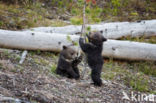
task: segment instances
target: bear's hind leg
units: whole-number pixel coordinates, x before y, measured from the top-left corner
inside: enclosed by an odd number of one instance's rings
[[[62,70],[59,68],[56,69],[56,74],[58,74],[62,76],[66,76],[68,74],[63,70]]]
[[[102,85],[102,81],[100,77],[101,77],[101,74],[102,66],[94,66],[94,68],[92,68],[92,71],[91,76],[95,86],[101,86]]]
[[[78,67],[73,67],[73,69],[78,76],[79,79],[80,77],[79,71]]]
[[[79,79],[79,75],[76,73],[75,72],[72,67],[71,67],[67,69],[67,73],[69,78]]]

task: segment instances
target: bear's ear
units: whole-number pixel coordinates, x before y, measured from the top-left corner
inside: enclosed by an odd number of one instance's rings
[[[63,44],[63,49],[67,49],[68,47],[64,45]]]
[[[103,34],[103,30],[101,30],[100,33]]]
[[[107,39],[103,37],[102,41],[103,39],[103,41],[107,41]]]

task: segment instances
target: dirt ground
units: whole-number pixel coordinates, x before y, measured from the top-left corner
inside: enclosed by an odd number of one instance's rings
[[[21,51],[13,50],[7,50],[1,49],[0,52],[0,103],[129,103],[127,102],[135,103],[135,101],[131,101],[123,99],[124,93],[128,94],[129,97],[131,89],[119,83],[112,81],[104,80],[103,78],[103,86],[101,87],[95,87],[95,86],[91,84],[91,80],[90,75],[86,75],[81,79],[77,80],[65,78],[66,77],[61,77],[51,72],[51,65],[56,64],[58,59],[54,54],[50,53],[45,53],[39,52],[37,56],[34,52],[29,52],[23,64],[19,64],[20,56],[22,52]],[[89,69],[87,69],[87,73],[85,74],[87,74],[91,73]],[[82,66],[80,63],[80,68],[81,70]],[[41,59],[44,58],[44,60]]]

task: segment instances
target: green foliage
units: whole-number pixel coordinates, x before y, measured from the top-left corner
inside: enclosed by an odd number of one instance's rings
[[[71,23],[71,24],[76,25],[80,25],[84,22],[83,21],[81,17],[73,17],[70,19]]]
[[[80,12],[78,8],[74,8],[71,10],[71,14],[74,15],[79,15],[79,11]]]
[[[78,46],[80,44],[77,42],[73,42],[73,45]]]
[[[133,37],[129,36],[120,38],[120,40],[127,40],[139,42],[144,42],[149,43],[156,44],[156,36],[151,36],[147,38],[143,35],[144,36],[137,37]]]
[[[58,27],[65,26],[69,24],[61,20],[52,20],[51,22],[51,26]],[[47,24],[47,26],[48,26],[48,25]]]
[[[54,63],[51,67],[51,73],[54,73],[55,74],[56,69],[57,65],[55,64]]]
[[[87,31],[91,31],[91,27],[89,25],[87,28]]]
[[[111,1],[113,8],[113,15],[117,15],[119,11],[120,10],[118,10],[121,5],[120,0],[111,0]]]
[[[89,42],[88,38],[85,38],[85,42],[88,43]]]
[[[146,62],[142,63],[144,62],[140,62],[133,64],[134,63],[130,64],[131,66],[131,68],[133,68],[137,71],[139,71],[147,75],[150,75],[156,77],[156,68],[155,70],[156,66],[156,65],[152,65],[155,63],[151,61],[152,62]]]
[[[121,0],[111,0],[111,2],[114,8],[117,8],[121,6],[120,1]]]
[[[156,7],[153,5],[156,5],[156,2],[147,0],[110,0],[108,1],[107,1],[101,5],[102,9],[103,9],[103,13],[102,13],[101,17],[103,20],[107,20],[109,19],[111,21],[123,21],[127,20],[129,21],[133,21],[145,19],[151,19],[151,18],[155,19],[154,13],[156,9]],[[100,3],[99,4],[100,6]]]
[[[14,29],[12,30],[18,29],[22,29],[39,26],[57,26],[64,25],[62,26],[67,25],[61,22],[53,22],[46,18],[48,17],[56,18],[58,17],[57,15],[65,15],[63,14],[71,15],[64,18],[70,20],[72,24],[77,25],[81,25],[82,23],[82,14],[84,2],[84,0],[48,0],[44,1],[44,0],[39,1],[31,0],[0,0],[6,3],[0,3],[0,15],[1,13],[0,20],[0,28],[3,29]],[[90,3],[87,3],[86,10],[86,23],[97,23],[101,21],[101,20],[120,21],[127,20],[131,21],[145,19],[154,19],[155,17],[156,6],[156,2],[148,0],[114,0],[104,1],[100,0],[102,1],[97,1],[97,5],[93,5],[90,1]],[[55,10],[56,12],[56,16],[51,14],[51,10],[49,10],[49,7],[55,7],[59,9]],[[44,2],[46,6],[41,5],[44,4],[41,2]],[[52,3],[47,3],[47,2],[51,2]],[[13,4],[18,4],[16,5]]]
[[[101,19],[99,18],[103,10],[97,6],[93,5],[95,6],[91,5],[91,3],[88,3],[86,7],[85,14],[86,12],[86,21],[89,23],[97,23],[101,21]],[[82,17],[83,13],[83,9],[84,1],[82,0],[78,0],[78,2],[74,4],[76,5],[72,7],[71,12],[71,13],[73,16],[70,20],[72,24],[77,25],[81,25],[83,22],[83,15]]]
[[[68,34],[67,36],[67,40],[70,42],[72,42],[71,38]]]
[[[0,17],[0,28],[3,29],[22,29],[39,26],[50,26],[48,25],[54,26],[58,26],[63,24],[58,24],[56,23],[53,25],[53,22],[49,21],[50,20],[45,18],[48,17],[52,17],[57,18],[57,16],[52,16],[51,11],[50,9],[49,11],[49,7],[56,7],[57,9],[58,10],[53,9],[56,11],[56,15],[72,14],[68,17],[68,16],[65,18],[71,20],[71,23],[75,25],[81,25],[82,23],[82,14],[84,2],[84,0],[45,0],[1,0],[0,7],[0,12],[1,16]],[[152,0],[114,0],[104,1],[100,0],[102,1],[97,1],[97,5],[94,5],[90,2],[91,3],[87,3],[86,10],[86,18],[87,18],[86,22],[89,23],[96,23],[102,21],[100,20],[119,21],[127,20],[131,21],[145,19],[155,19],[156,3]],[[43,6],[43,1],[46,6]],[[73,17],[69,18],[71,16]],[[4,3],[1,2],[6,2]],[[51,2],[49,3],[46,2]]]
[[[71,38],[68,34],[67,36],[67,40],[73,44],[73,45],[78,46],[78,42],[74,41],[73,42]]]
[[[63,11],[70,10],[71,10],[71,6],[73,5],[73,1],[71,0],[51,0],[51,6],[60,8],[62,12],[62,10],[63,8]]]
[[[66,25],[65,23],[58,21],[60,20],[55,20],[55,22],[50,20],[44,17],[46,17],[50,15],[47,11],[48,10],[43,7],[41,2],[36,1],[36,2],[29,5],[21,5],[23,4],[15,5],[11,5],[13,4],[8,5],[3,3],[0,3],[0,10],[1,8],[0,12],[1,16],[0,14],[0,21],[4,21],[2,22],[0,22],[0,28],[3,29],[14,29],[12,30],[29,28],[31,27],[44,26],[54,25],[59,26]]]
[[[123,62],[124,63],[120,62],[116,62],[111,59],[109,61],[105,61],[105,62],[102,75],[100,76],[105,79],[119,81],[121,84],[121,81],[126,85],[129,87],[134,89],[135,90],[143,92],[152,92],[151,88],[153,83],[151,78],[149,77],[156,77],[156,69],[155,71],[156,65],[155,66],[154,62],[127,62],[129,63]],[[147,76],[148,75],[150,76]]]
[[[112,72],[108,72],[107,75],[103,74],[102,73],[102,78],[109,80],[113,80],[115,77],[116,76],[115,73]]]
[[[90,14],[92,12],[89,6],[87,6],[86,9],[85,13],[88,14]]]
[[[89,11],[92,11],[88,14],[87,15],[89,22],[93,23],[97,23],[101,22],[101,20],[100,16],[102,12],[102,9],[97,7],[96,7],[94,8],[93,8]]]
[[[149,81],[148,83],[149,80],[145,78],[145,77],[142,73],[139,73],[135,74],[133,76],[129,75],[128,74],[126,78],[125,76],[125,84],[131,87],[135,90],[142,91],[140,92],[144,92],[147,91],[145,92],[149,91],[149,84],[148,86]]]
[[[2,21],[0,21],[0,27],[3,26],[4,22]]]
[[[77,3],[79,7],[83,7],[84,3],[84,0],[78,0]]]
[[[137,12],[133,12],[129,15],[136,16],[138,16],[138,13]]]

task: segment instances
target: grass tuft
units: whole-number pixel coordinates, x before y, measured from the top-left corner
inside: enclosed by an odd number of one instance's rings
[[[154,82],[153,80],[152,82],[152,78],[156,78],[156,66],[154,62],[146,61],[148,62],[127,62],[117,61],[113,61],[111,58],[109,61],[105,61],[104,67],[103,69],[102,78],[109,80],[111,80],[119,82],[124,84],[131,88],[132,88],[137,91],[144,92],[153,92]]]
[[[55,64],[54,63],[51,67],[51,73],[55,74],[56,73],[56,69],[57,65]]]

